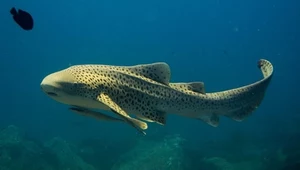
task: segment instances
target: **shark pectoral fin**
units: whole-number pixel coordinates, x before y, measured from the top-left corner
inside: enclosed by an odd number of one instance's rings
[[[104,114],[100,112],[93,111],[85,108],[75,107],[70,107],[69,109],[74,112],[81,115],[91,117],[99,120],[108,121],[123,121],[124,123],[124,120],[117,118]]]
[[[166,113],[161,111],[153,110],[149,110],[142,112],[140,116],[140,118],[150,122],[155,122],[161,125],[165,125],[166,123]]]
[[[216,114],[211,114],[207,115],[204,115],[200,117],[196,118],[199,119],[210,125],[214,127],[217,127],[219,124],[219,116]]]
[[[171,88],[176,89],[176,90],[184,92],[191,91],[198,93],[204,94],[206,93],[205,90],[204,83],[202,82],[192,82],[188,83],[171,83],[169,84]]]
[[[128,123],[135,128],[140,132],[144,134],[146,134],[143,130],[147,129],[148,128],[147,123],[141,121],[130,117],[123,109],[110,98],[107,94],[101,93],[97,98],[99,102],[100,102],[106,105],[110,108],[113,113],[115,113],[122,118]]]

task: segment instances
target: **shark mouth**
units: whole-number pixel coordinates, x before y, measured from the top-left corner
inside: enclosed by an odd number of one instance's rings
[[[58,96],[56,93],[52,92],[48,92],[46,93],[50,96]]]

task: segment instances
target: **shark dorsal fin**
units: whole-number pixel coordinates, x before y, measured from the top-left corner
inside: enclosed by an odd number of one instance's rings
[[[200,93],[205,94],[206,93],[205,90],[204,83],[202,82],[190,82],[192,83],[187,83],[187,87],[188,85],[189,90]]]
[[[131,72],[137,74],[137,75],[141,75],[145,77],[155,81],[159,83],[161,83],[165,85],[169,85],[171,72],[170,71],[169,65],[163,62],[156,62],[158,63],[147,64],[137,65],[129,67],[128,68]]]
[[[205,90],[204,83],[202,82],[192,82],[188,83],[172,83],[168,84],[171,85],[169,86],[177,90],[185,92],[186,91],[191,91],[203,94],[205,94]]]

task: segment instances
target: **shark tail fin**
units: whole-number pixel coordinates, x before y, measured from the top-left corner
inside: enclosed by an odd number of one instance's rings
[[[246,107],[243,107],[235,111],[231,112],[229,112],[231,113],[226,115],[226,116],[236,121],[240,122],[242,121],[252,114],[252,112],[254,112],[258,107],[261,101],[256,104],[252,104]]]
[[[240,91],[244,91],[244,98],[239,100],[239,108],[235,109],[232,111],[224,115],[234,120],[238,121],[242,121],[248,117],[252,113],[257,109],[262,102],[265,95],[266,90],[271,80],[273,73],[273,68],[272,64],[268,61],[264,59],[260,59],[258,62],[258,67],[261,71],[263,76],[263,79],[251,85],[239,88],[238,90]],[[235,89],[230,92],[234,93]],[[243,102],[240,101],[243,100]]]
[[[273,66],[269,61],[264,59],[260,59],[258,62],[258,67],[261,71],[263,75],[264,79],[267,79],[272,76],[273,72]]]

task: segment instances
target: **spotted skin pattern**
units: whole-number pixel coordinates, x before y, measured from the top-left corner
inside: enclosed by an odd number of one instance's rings
[[[258,61],[258,66],[262,72],[264,78],[252,84],[238,88],[228,90],[219,92],[207,93],[202,82],[182,83],[170,83],[170,76],[171,74],[169,66],[165,63],[159,63],[131,66],[90,65],[77,65],[51,74],[45,77],[41,84],[43,91],[48,94],[56,94],[48,96],[59,102],[70,105],[91,109],[96,109],[109,110],[117,113],[121,118],[131,120],[130,115],[134,115],[138,118],[145,121],[158,123],[164,125],[166,122],[166,114],[171,113],[201,120],[215,127],[219,125],[219,116],[222,115],[229,117],[237,121],[242,121],[252,113],[261,103],[269,83],[272,77],[273,67],[269,61],[262,59]],[[145,122],[144,127],[140,124],[139,128],[144,129],[148,129]],[[103,100],[103,96],[108,97],[109,102]]]

